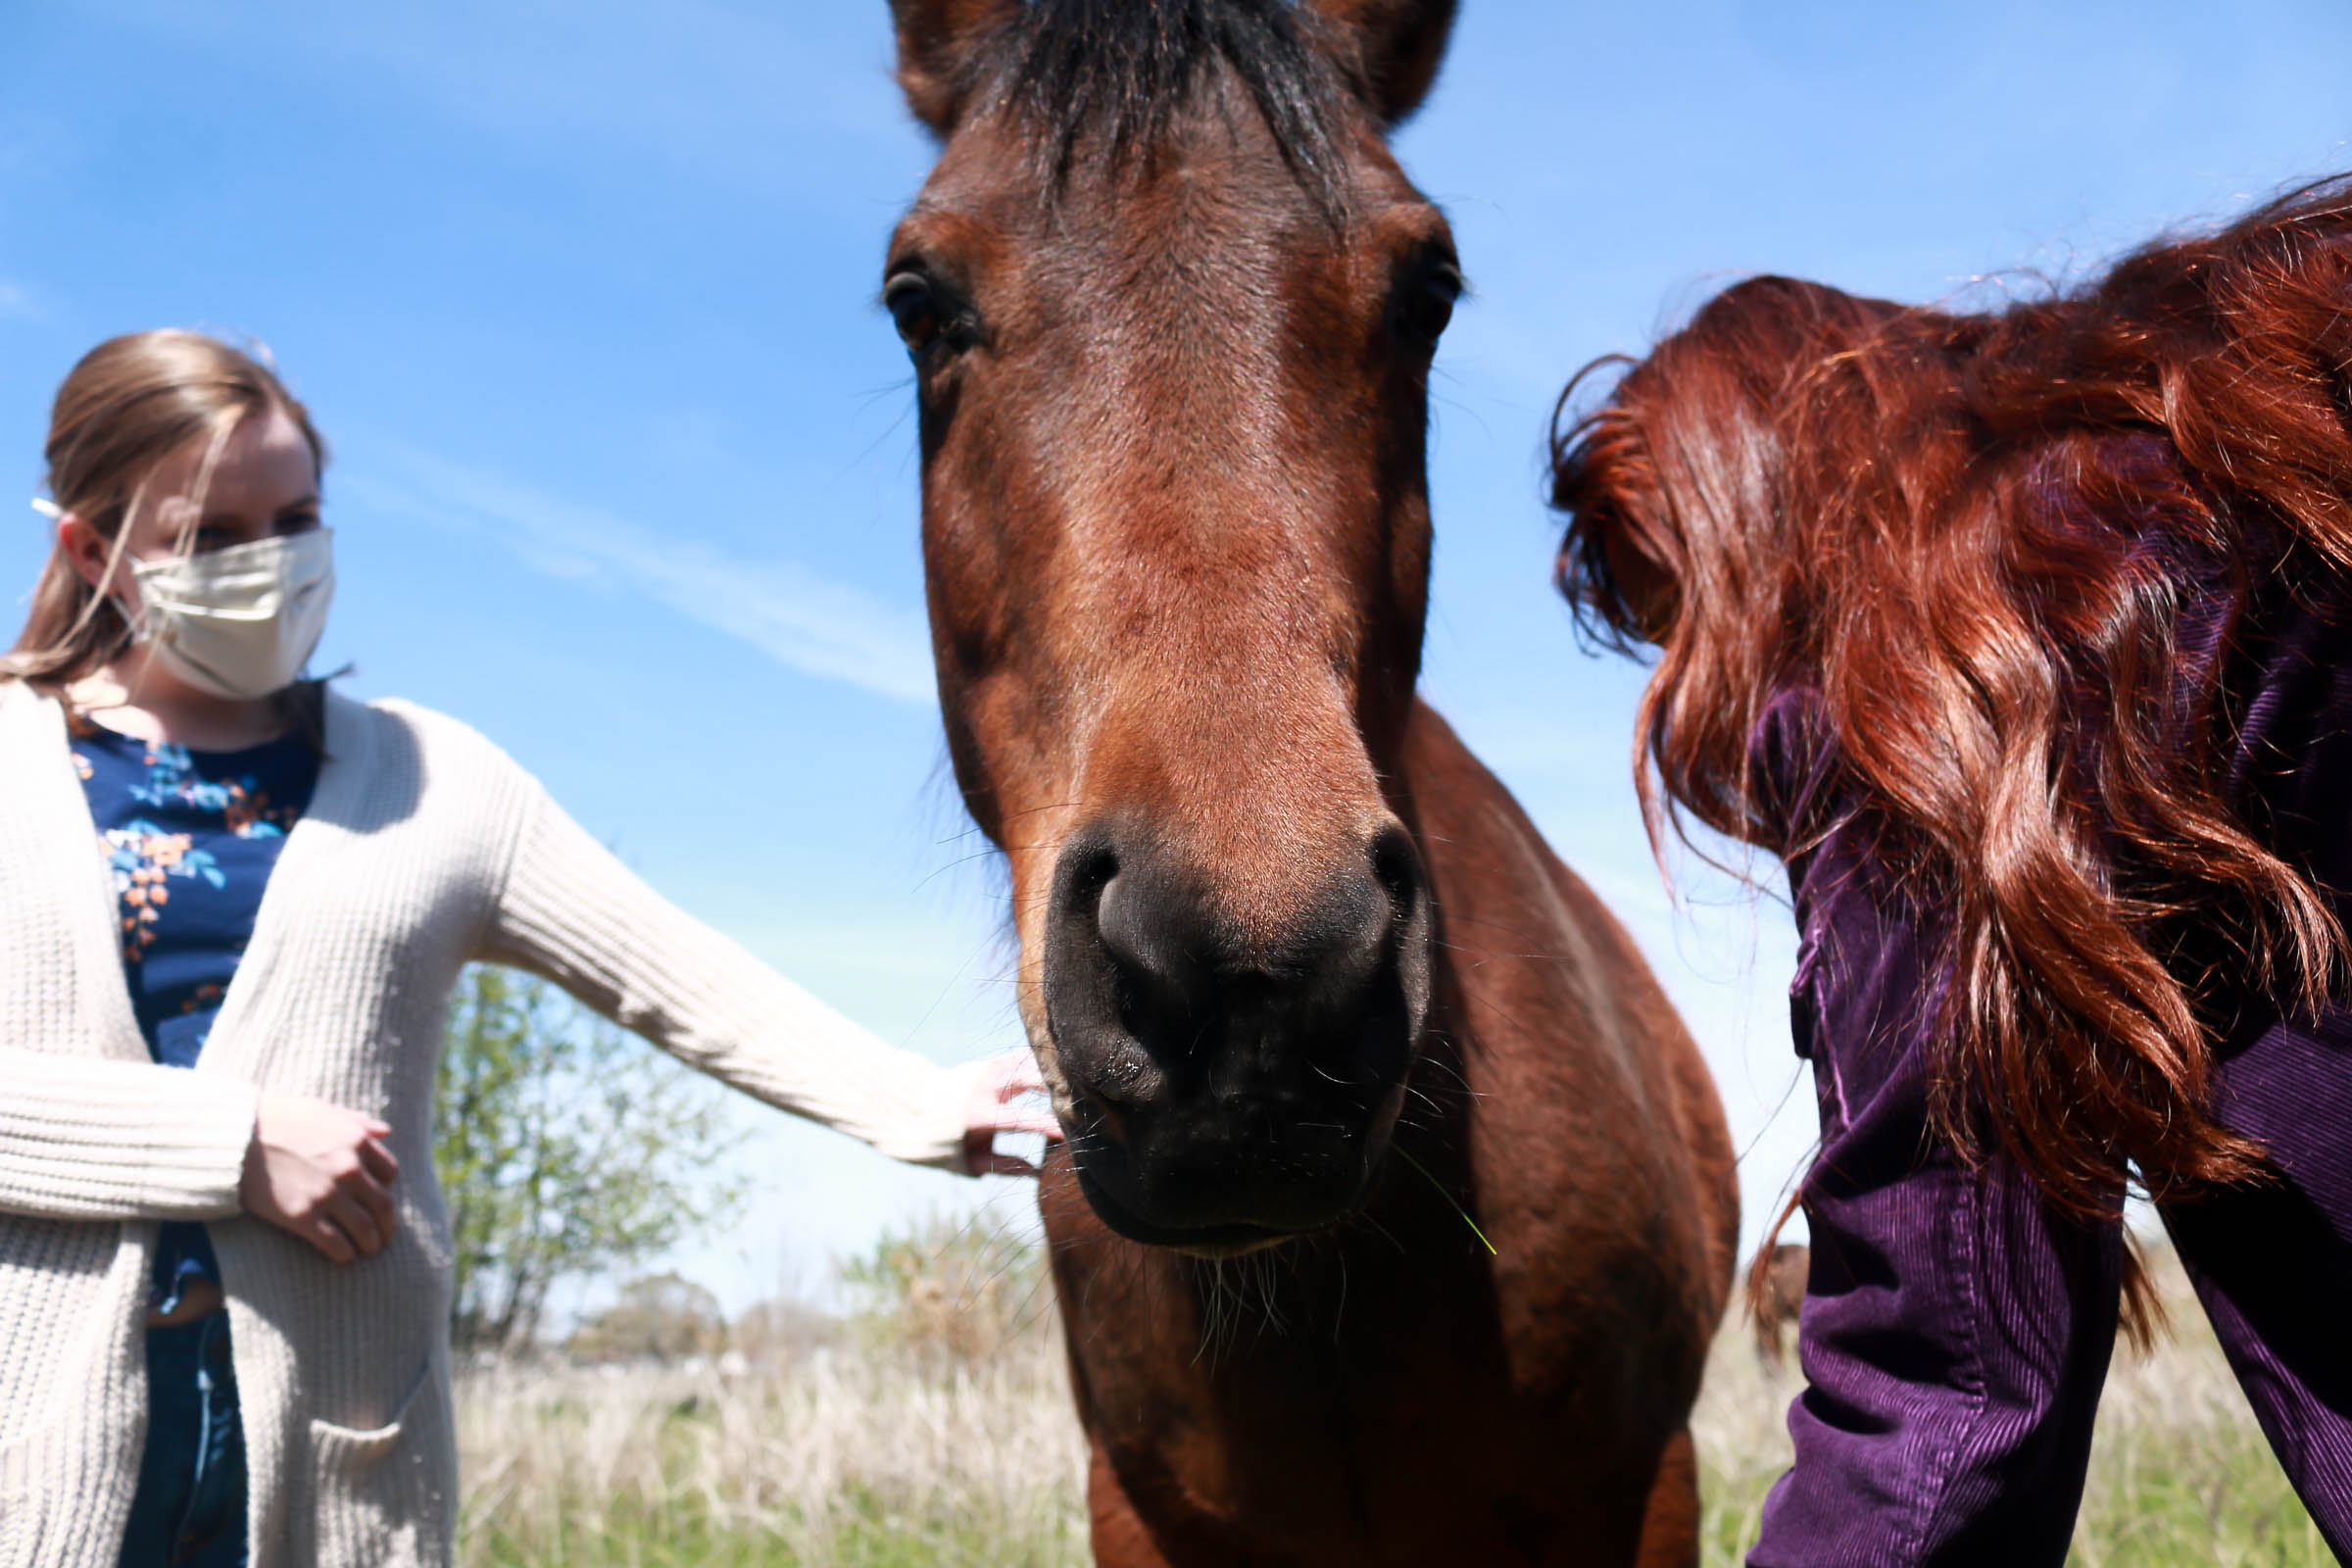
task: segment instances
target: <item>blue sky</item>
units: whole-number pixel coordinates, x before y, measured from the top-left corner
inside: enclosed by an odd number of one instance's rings
[[[343,583],[323,660],[355,662],[358,694],[406,696],[471,720],[514,753],[661,889],[883,1033],[946,1060],[1016,1040],[994,882],[944,779],[922,627],[909,377],[875,295],[884,237],[931,159],[891,85],[883,0],[730,6],[702,0],[423,1],[367,9],[239,0],[19,4],[0,21],[0,480],[33,494],[49,397],[80,351],[119,330],[186,324],[266,339],[337,449],[327,490]],[[1827,4],[1469,0],[1431,104],[1398,139],[1405,167],[1451,214],[1474,291],[1442,349],[1432,452],[1438,549],[1426,689],[1642,937],[1707,1049],[1743,1144],[1750,1235],[1811,1138],[1781,1000],[1792,954],[1785,914],[1696,878],[1678,915],[1650,866],[1627,782],[1635,669],[1579,653],[1545,582],[1554,530],[1539,505],[1543,423],[1563,379],[1596,353],[1641,349],[1711,290],[1751,270],[1784,270],[1910,300],[2071,276],[2166,226],[2223,218],[2284,183],[2352,167],[2352,9],[2326,3]],[[762,1115],[751,1154],[762,1195],[743,1224],[681,1260],[738,1303],[927,1204],[1025,1201],[1021,1189],[906,1172],[837,1138]],[[28,588],[44,546],[38,517],[0,506],[0,580]]]

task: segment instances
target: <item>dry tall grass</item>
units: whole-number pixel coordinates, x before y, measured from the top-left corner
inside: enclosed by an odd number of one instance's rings
[[[1057,1348],[1031,1341],[977,1368],[944,1369],[938,1362],[888,1354],[822,1351],[790,1366],[729,1375],[717,1368],[502,1370],[470,1376],[461,1386],[460,1441],[466,1485],[462,1561],[470,1564],[726,1563],[1057,1565],[1084,1562],[1083,1454]]]
[[[463,1562],[483,1565],[834,1564],[861,1568],[925,1564],[1059,1568],[1085,1562],[1082,1454],[1057,1346],[1049,1332],[1023,1332],[976,1364],[888,1348],[822,1351],[782,1367],[734,1375],[656,1369],[504,1371],[473,1375],[461,1388],[461,1441],[467,1486]],[[2109,1383],[2072,1563],[2081,1568],[2323,1568],[2332,1560],[2281,1478],[2176,1268],[2160,1258],[2173,1307],[2174,1339],[2145,1360],[2122,1350]],[[1788,1458],[1783,1413],[1795,1382],[1759,1369],[1741,1324],[1731,1325],[1717,1345],[1694,1426],[1707,1489],[1707,1565],[1733,1565],[1753,1539],[1764,1494]]]

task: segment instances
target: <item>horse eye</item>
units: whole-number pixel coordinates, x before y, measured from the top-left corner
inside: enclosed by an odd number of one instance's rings
[[[942,325],[935,292],[926,278],[917,273],[902,272],[889,279],[884,290],[883,301],[892,315],[897,330],[910,353],[920,354],[939,337]]]
[[[1434,344],[1450,321],[1455,305],[1464,289],[1464,281],[1457,269],[1442,264],[1427,270],[1410,287],[1398,306],[1401,324],[1418,339]]]

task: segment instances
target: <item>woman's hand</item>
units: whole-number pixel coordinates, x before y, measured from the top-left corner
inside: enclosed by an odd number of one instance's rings
[[[998,1133],[1035,1133],[1054,1141],[1062,1137],[1059,1124],[1048,1108],[1013,1107],[1010,1102],[1028,1095],[1045,1093],[1046,1087],[1030,1050],[1022,1049],[1003,1054],[987,1062],[987,1072],[976,1082],[966,1111],[965,1152],[967,1167],[975,1174],[1035,1175],[1038,1167],[1021,1156],[997,1152],[993,1144]]]
[[[392,1132],[387,1124],[349,1109],[302,1096],[266,1092],[260,1098],[253,1138],[246,1155],[239,1196],[245,1209],[303,1239],[338,1264],[377,1253],[389,1242],[394,1228],[394,1207],[388,1189],[398,1173],[398,1162],[382,1141]]]

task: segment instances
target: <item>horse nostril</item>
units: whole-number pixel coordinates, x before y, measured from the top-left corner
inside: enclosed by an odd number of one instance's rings
[[[1195,901],[1171,888],[1168,877],[1144,857],[1124,861],[1104,853],[1080,869],[1095,877],[1092,907],[1072,906],[1091,920],[1092,934],[1124,1011],[1182,1006],[1200,979],[1191,950],[1198,935]],[[1074,887],[1088,886],[1074,877]]]
[[[1400,825],[1391,824],[1374,837],[1369,851],[1373,874],[1390,899],[1395,924],[1399,927],[1409,925],[1420,909],[1426,891],[1426,879],[1420,856],[1408,833]]]
[[[1164,971],[1168,947],[1156,925],[1162,900],[1155,898],[1149,860],[1123,857],[1115,847],[1114,828],[1098,824],[1067,842],[1057,866],[1051,898],[1044,974],[1049,1025],[1070,1084],[1104,1116],[1112,1137],[1123,1137],[1123,1111],[1153,1100],[1166,1086],[1166,1068],[1152,1050],[1152,1023],[1172,1011],[1170,978]]]
[[[1113,891],[1122,866],[1117,853],[1103,838],[1073,842],[1066,851],[1056,876],[1053,897],[1054,914],[1066,939],[1078,941],[1082,946],[1115,956],[1119,944],[1115,928],[1124,913]]]
[[[1064,906],[1072,912],[1098,911],[1102,895],[1118,873],[1119,861],[1115,851],[1106,844],[1075,846],[1062,870]]]

